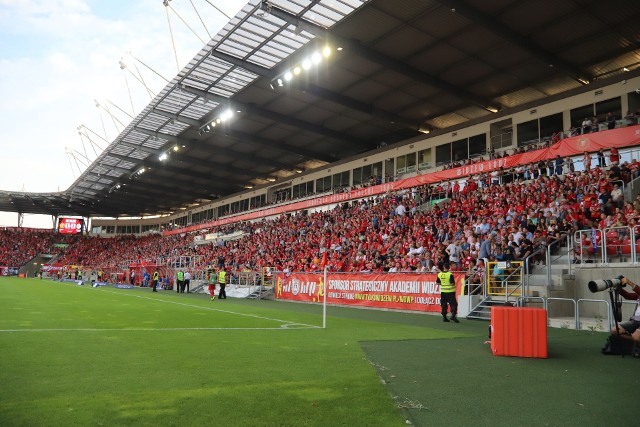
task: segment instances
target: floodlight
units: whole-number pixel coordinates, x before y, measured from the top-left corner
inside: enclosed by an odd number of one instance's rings
[[[327,46],[323,49],[322,53],[325,58],[328,58],[331,54],[331,48]]]
[[[231,110],[226,110],[221,114],[220,119],[223,121],[225,121],[232,117],[233,113]]]
[[[173,151],[175,152],[179,151],[179,147],[180,146],[176,145],[173,147]]]
[[[309,59],[304,59],[302,63],[302,68],[306,70],[309,70],[311,68],[312,64],[311,60]]]
[[[290,81],[292,79],[293,75],[291,71],[287,71],[284,75],[285,82],[286,81]]]
[[[166,160],[168,157],[167,153],[164,153],[159,156],[159,160],[162,161]]]
[[[320,53],[318,52],[314,52],[311,57],[311,62],[312,60],[313,64],[318,64],[321,60],[322,58]]]
[[[301,71],[301,70],[300,66],[296,66],[293,70],[294,75],[299,75]]]

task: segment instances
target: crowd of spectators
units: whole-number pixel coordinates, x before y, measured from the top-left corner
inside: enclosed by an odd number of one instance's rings
[[[64,237],[56,236],[51,230],[43,230],[27,229],[19,230],[11,228],[4,229],[0,228],[0,266],[18,267],[27,262],[39,253],[54,253],[60,249],[54,248],[53,243],[66,241]]]
[[[531,268],[544,261],[544,256],[530,256],[564,234],[586,229],[620,226],[636,227],[640,218],[640,198],[625,202],[621,189],[622,185],[640,174],[640,163],[622,163],[616,150],[606,156],[603,152],[583,156],[583,170],[576,172],[571,159],[558,159],[470,177],[465,181],[454,181],[417,187],[341,204],[331,210],[311,213],[301,212],[282,215],[276,219],[242,223],[165,237],[160,235],[101,237],[75,236],[57,262],[66,265],[82,265],[93,268],[116,269],[130,262],[169,263],[185,258],[194,260],[198,269],[222,263],[232,271],[258,270],[263,266],[285,271],[320,271],[325,263],[332,271],[355,272],[436,272],[442,263],[449,263],[454,271],[466,271],[471,284],[481,277],[487,261],[527,260]],[[40,252],[47,252],[61,236],[48,233],[0,231],[0,253],[6,263],[22,263]],[[212,243],[194,245],[195,236],[216,232],[222,236],[239,231],[237,238],[231,241],[221,237]]]
[[[186,246],[193,243],[193,237],[185,234],[178,234],[166,237],[159,234],[150,234],[143,236],[123,235],[110,238],[106,238],[87,236],[80,237],[74,244],[69,246],[62,256],[56,262],[63,265],[75,265],[97,267],[107,270],[113,270],[129,263],[138,263],[143,262],[151,264],[163,264],[170,263],[180,258]]]

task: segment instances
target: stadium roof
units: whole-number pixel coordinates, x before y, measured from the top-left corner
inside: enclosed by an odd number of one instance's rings
[[[59,193],[0,192],[0,210],[25,213],[70,214],[89,216],[139,216],[173,212],[262,185],[269,185],[308,170],[420,135],[426,131],[448,131],[458,126],[566,94],[629,71],[629,76],[638,75],[640,60],[640,6],[636,0],[593,1],[589,0],[462,0],[275,0],[266,2],[251,0],[189,63],[120,134],[68,189]],[[315,52],[322,52],[325,47],[332,49],[329,57],[305,62]],[[285,75],[298,66],[300,73],[287,82]],[[229,120],[217,122],[230,112],[234,115]]]

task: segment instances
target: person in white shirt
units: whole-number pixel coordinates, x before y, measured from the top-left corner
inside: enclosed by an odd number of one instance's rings
[[[187,271],[185,271],[184,277],[184,281],[187,293],[190,293],[190,286],[191,274]]]

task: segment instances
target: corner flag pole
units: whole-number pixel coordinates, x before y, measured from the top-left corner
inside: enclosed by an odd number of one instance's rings
[[[326,312],[327,292],[328,288],[327,281],[327,274],[328,268],[326,265],[324,268],[324,273],[323,298],[323,329],[326,329]]]

